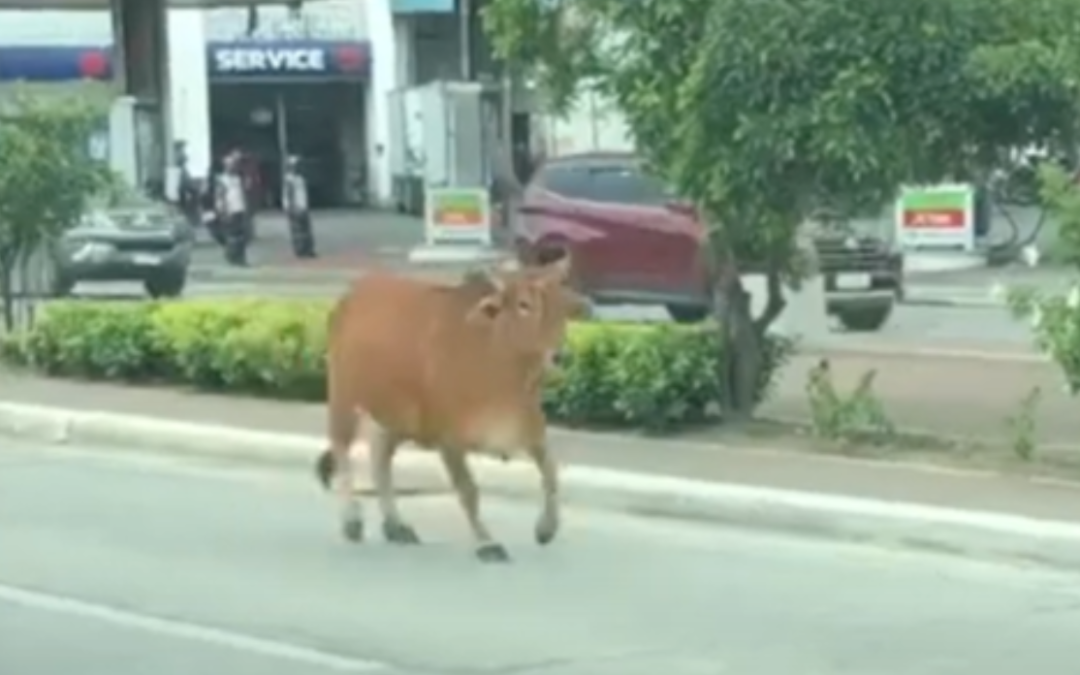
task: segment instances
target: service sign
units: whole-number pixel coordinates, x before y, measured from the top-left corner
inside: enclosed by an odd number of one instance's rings
[[[281,78],[366,78],[370,62],[370,45],[366,42],[284,41],[251,40],[209,44],[207,54],[210,79],[242,79],[247,80]]]
[[[903,250],[954,250],[973,251],[975,247],[974,188],[969,184],[944,184],[931,186],[904,187],[896,205],[896,225],[897,241]]]
[[[267,72],[284,73],[307,73],[311,72],[322,73],[327,70],[327,56],[324,50],[316,48],[283,48],[271,46],[241,46],[217,49],[213,54],[215,71],[222,74],[233,73]]]

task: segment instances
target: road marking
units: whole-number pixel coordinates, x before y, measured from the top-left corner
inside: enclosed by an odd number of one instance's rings
[[[355,658],[280,641],[262,638],[223,629],[172,619],[158,617],[103,604],[0,584],[0,602],[23,608],[82,618],[131,630],[221,647],[240,652],[318,667],[337,672],[364,673],[388,670],[389,666],[380,662]]]

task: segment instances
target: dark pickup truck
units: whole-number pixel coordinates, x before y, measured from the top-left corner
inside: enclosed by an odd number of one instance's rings
[[[904,281],[904,262],[902,253],[894,251],[883,238],[865,235],[843,234],[818,234],[813,239],[818,261],[818,268],[825,284],[827,313],[835,317],[848,331],[877,331],[888,321],[895,303],[903,297]]]

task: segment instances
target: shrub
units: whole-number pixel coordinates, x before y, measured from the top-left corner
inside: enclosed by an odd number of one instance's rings
[[[49,305],[30,331],[5,343],[0,358],[20,362],[50,375],[112,380],[156,381],[205,389],[310,401],[324,399],[326,327],[330,302],[306,300],[203,300],[163,303],[131,303],[66,302]],[[661,431],[705,420],[718,413],[721,392],[716,380],[722,347],[712,326],[687,327],[664,324],[584,323],[570,326],[565,363],[553,374],[544,392],[544,403],[553,420],[576,425],[631,426]],[[764,399],[774,372],[791,354],[791,342],[772,338],[767,353],[768,376],[762,379],[759,396]]]
[[[156,377],[167,363],[156,344],[153,327],[157,306],[152,303],[87,303],[69,302],[51,306],[41,318],[42,330],[31,329],[16,343],[22,346],[22,361],[51,375],[122,380],[138,380]]]
[[[1057,224],[1057,239],[1053,247],[1053,257],[1073,267],[1073,278],[1067,290],[1050,290],[1033,287],[997,288],[994,294],[1003,295],[1015,316],[1029,322],[1037,347],[1057,365],[1064,379],[1066,389],[1072,396],[1080,392],[1080,279],[1075,278],[1075,270],[1080,267],[1080,189],[1075,174],[1067,172],[1051,163],[1046,163],[1040,170],[1040,196],[1047,205],[1048,213]]]
[[[1016,288],[1009,291],[1007,301],[1016,317],[1029,321],[1037,347],[1058,366],[1064,378],[1066,389],[1072,396],[1080,392],[1080,283],[1074,282],[1073,287],[1067,293],[1043,292],[1033,288]]]

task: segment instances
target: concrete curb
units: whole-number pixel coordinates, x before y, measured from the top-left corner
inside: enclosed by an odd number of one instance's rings
[[[905,290],[904,298],[902,304],[912,306],[935,307],[1001,308],[1007,310],[1007,306],[1003,299],[996,297],[988,284],[986,287],[940,286],[929,284],[909,284]]]
[[[893,546],[913,547],[982,558],[1032,562],[1080,570],[1080,525],[1014,516],[801,492],[723,484],[584,467],[564,466],[562,476],[564,498],[568,503],[648,516],[659,516]],[[186,457],[310,470],[323,439],[308,436],[263,433],[228,427],[183,423],[111,413],[88,412],[0,402],[0,436],[56,445],[93,447],[145,454]],[[537,476],[531,464],[476,457],[472,465],[486,491],[512,498],[538,500]],[[406,451],[397,459],[397,474],[403,489],[447,485],[438,459],[428,453]]]
[[[1052,364],[1052,359],[1044,354],[1032,351],[1027,352],[1002,350],[940,347],[925,348],[899,345],[851,344],[816,344],[812,342],[800,343],[798,354],[802,356],[812,356],[830,358],[847,356],[862,357],[878,357],[894,359],[908,359],[913,358],[962,361]]]
[[[264,283],[315,285],[346,284],[356,279],[362,270],[345,270],[337,269],[321,270],[293,269],[277,267],[273,268],[252,268],[240,270],[230,270],[211,267],[193,267],[189,271],[189,278],[193,280],[223,284],[241,284]]]
[[[968,298],[950,297],[930,297],[906,296],[901,304],[906,306],[921,307],[952,308],[989,309],[995,308],[1008,309],[1004,303],[990,298],[972,297]]]
[[[354,281],[371,269],[402,270],[413,275],[456,278],[482,263],[449,263],[411,263],[407,261],[373,261],[353,269],[326,268],[254,267],[236,270],[226,268],[194,266],[189,270],[189,278],[196,281],[227,285],[271,284],[310,286],[344,286]]]

